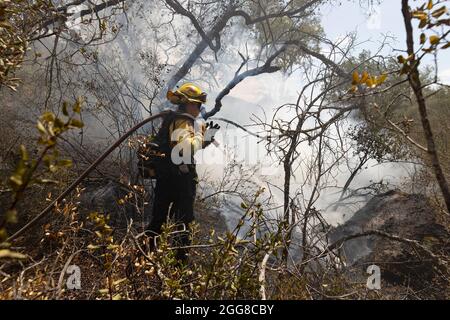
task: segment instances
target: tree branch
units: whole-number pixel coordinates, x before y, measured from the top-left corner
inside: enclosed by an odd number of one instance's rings
[[[271,64],[275,58],[279,56],[283,52],[286,50],[286,46],[284,46],[268,58],[264,65],[253,69],[248,70],[242,73],[235,76],[228,84],[219,94],[216,98],[214,107],[211,111],[207,112],[203,119],[207,120],[210,117],[214,116],[215,114],[219,112],[222,106],[222,102],[221,101],[225,96],[229,94],[231,90],[247,77],[257,76],[257,75],[265,73],[273,73],[279,71],[281,68],[277,66],[272,66]]]
[[[321,0],[313,0],[296,9],[291,10],[287,11],[282,11],[275,13],[264,15],[256,18],[252,18],[249,14],[242,10],[237,10],[234,12],[234,16],[240,16],[244,18],[246,25],[250,25],[266,21],[270,19],[284,17],[292,17],[299,13],[304,11],[316,4],[318,4],[323,1]]]
[[[337,64],[333,61],[328,58],[324,55],[320,53],[314,51],[309,48],[303,43],[298,40],[291,40],[284,43],[287,45],[293,45],[297,46],[300,50],[309,55],[319,60],[332,69],[336,72],[336,74],[345,79],[351,79],[351,74],[350,74],[343,69]]]
[[[177,13],[186,17],[190,19],[191,22],[195,28],[202,38],[214,52],[217,52],[220,48],[220,39],[219,41],[217,34],[216,37],[216,45],[214,45],[210,38],[205,32],[198,21],[192,13],[184,8],[177,0],[166,0],[166,3]]]
[[[67,19],[77,13],[82,17],[89,14],[96,13],[118,4],[125,2],[127,0],[113,0],[105,1],[89,9],[85,9],[78,12],[68,13],[67,9],[72,6],[76,6],[84,3],[87,0],[77,0],[70,3],[60,7],[57,7],[56,10],[59,14],[59,15],[48,20],[43,23],[40,29],[44,29],[60,20],[63,18]]]

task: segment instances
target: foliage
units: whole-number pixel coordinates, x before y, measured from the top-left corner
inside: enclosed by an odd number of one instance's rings
[[[438,49],[445,49],[450,48],[450,40],[446,38],[450,34],[449,30],[445,30],[445,26],[450,27],[450,13],[446,4],[449,1],[441,1],[429,0],[423,3],[419,8],[411,11],[412,17],[420,21],[418,27],[423,31],[420,35],[420,44],[424,46],[428,42],[429,47],[422,48],[422,51],[426,53],[431,53]],[[428,37],[425,32],[430,29],[433,33]],[[399,62],[404,63],[406,59],[399,57]]]
[[[119,233],[114,227],[110,226],[108,214],[97,212],[83,214],[76,204],[83,191],[78,189],[76,195],[56,208],[56,220],[42,229],[39,251],[45,255],[38,263],[30,260],[24,263],[22,276],[16,273],[18,262],[10,259],[0,265],[5,276],[0,283],[0,298],[48,299],[65,298],[114,299],[260,299],[264,284],[267,297],[280,299],[293,298],[312,298],[306,286],[317,287],[318,292],[323,290],[329,294],[347,293],[348,288],[341,282],[339,289],[332,289],[314,277],[306,276],[296,286],[292,286],[292,276],[287,269],[279,269],[278,264],[278,253],[282,246],[281,232],[275,224],[273,230],[269,230],[265,227],[267,222],[258,199],[262,191],[258,192],[250,203],[243,204],[243,215],[233,230],[220,235],[211,229],[208,234],[201,234],[197,223],[190,226],[192,243],[189,247],[189,261],[184,264],[175,258],[176,250],[180,250],[176,240],[181,227],[170,220],[163,228],[161,235],[156,238],[157,247],[155,251],[148,251],[148,238],[143,234],[136,234],[130,225],[125,233]],[[71,263],[81,267],[82,290],[70,290],[66,288],[67,268]],[[328,284],[333,281],[331,274],[322,280]],[[271,259],[262,265],[265,255],[270,255]],[[267,277],[260,277],[263,270],[267,273]],[[51,272],[54,267],[61,272]],[[20,277],[25,277],[25,281],[20,283]]]
[[[7,237],[6,228],[7,224],[13,224],[17,223],[17,205],[23,198],[26,189],[34,185],[53,184],[59,182],[48,177],[62,168],[70,167],[73,164],[71,160],[60,158],[58,149],[56,148],[58,140],[65,133],[75,128],[80,128],[84,125],[78,118],[81,111],[82,100],[78,99],[72,107],[72,110],[68,110],[69,103],[65,102],[62,107],[62,111],[63,117],[59,117],[52,112],[46,112],[41,116],[37,122],[37,128],[40,136],[37,142],[40,147],[37,158],[32,158],[24,145],[20,145],[20,158],[14,171],[8,180],[10,186],[12,191],[12,201],[0,221],[0,243],[3,243]],[[42,166],[45,170],[40,170]]]
[[[370,124],[371,123],[363,123],[353,127],[349,133],[349,137],[356,143],[354,154],[355,155],[361,158],[375,159],[376,161],[380,163],[384,161],[393,161],[403,159],[408,159],[409,151],[399,139],[388,130],[382,127],[378,127]]]
[[[320,19],[314,7],[297,15],[276,17],[267,21],[267,23],[256,24],[253,29],[256,35],[256,39],[263,47],[269,44],[282,44],[291,41],[300,41],[312,51],[319,51],[320,39],[324,34],[323,30],[320,24]],[[291,1],[286,4],[281,1],[275,0],[264,0],[266,1],[249,2],[249,10],[255,14],[263,16],[271,12],[295,10],[300,7],[305,5],[310,0],[299,0]],[[277,63],[285,71],[291,71],[300,65],[308,63],[307,55],[301,47],[293,45],[288,47],[285,54],[279,57]]]
[[[354,71],[352,77],[352,87],[351,91],[355,93],[358,89],[358,85],[359,86],[365,85],[364,86],[369,89],[373,89],[380,86],[381,85],[385,82],[387,78],[387,74],[383,74],[379,76],[375,76],[371,75],[366,71],[364,71],[361,75],[356,71]]]
[[[36,26],[44,20],[44,18],[52,15],[52,4],[48,1],[34,1],[30,4],[28,1],[16,0],[0,0],[0,87],[5,86],[15,91],[19,83],[20,79],[14,76],[16,69],[20,67],[24,60],[25,55],[29,47],[29,43],[33,35],[36,31]]]

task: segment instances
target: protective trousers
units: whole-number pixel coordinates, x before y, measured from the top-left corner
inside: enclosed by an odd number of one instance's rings
[[[160,234],[162,225],[168,221],[168,216],[178,227],[178,231],[183,230],[183,224],[187,232],[177,232],[174,238],[175,242],[175,246],[180,247],[188,246],[190,243],[190,239],[188,231],[188,226],[194,219],[194,203],[196,194],[197,176],[195,166],[191,165],[188,173],[182,173],[176,165],[169,164],[163,169],[162,167],[156,183],[152,219],[147,229],[150,237],[151,249],[154,249],[154,237]],[[186,260],[187,249],[179,249],[176,253],[178,260]]]

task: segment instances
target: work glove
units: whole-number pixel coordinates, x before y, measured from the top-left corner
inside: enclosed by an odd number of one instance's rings
[[[219,130],[220,128],[219,124],[216,123],[215,125],[212,120],[211,122],[210,120],[209,124],[207,121],[206,125],[206,129],[214,129]]]
[[[205,142],[208,144],[214,141],[214,137],[217,132],[220,128],[219,124],[215,123],[214,125],[213,121],[211,121],[206,123]]]

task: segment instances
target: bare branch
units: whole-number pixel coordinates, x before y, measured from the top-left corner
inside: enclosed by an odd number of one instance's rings
[[[176,0],[166,0],[166,2],[175,12],[180,14],[190,19],[191,22],[204,41],[206,41],[209,47],[215,52],[217,52],[220,48],[220,43],[219,36],[217,35],[215,36],[216,42],[216,44],[213,44],[210,37],[205,32],[196,18],[191,12],[187,10]]]
[[[249,77],[256,76],[260,74],[267,73],[273,73],[278,71],[282,68],[275,66],[270,65],[276,57],[277,58],[280,54],[286,50],[286,46],[284,46],[268,58],[264,65],[253,69],[248,70],[234,77],[228,84],[219,94],[216,98],[214,108],[210,111],[204,116],[205,120],[213,116],[221,110],[222,104],[221,100],[230,93],[230,91],[246,78]]]

